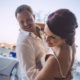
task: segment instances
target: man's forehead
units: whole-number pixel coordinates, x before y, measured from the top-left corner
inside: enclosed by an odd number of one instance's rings
[[[27,16],[34,15],[32,13],[26,10],[22,11],[16,14],[19,15],[29,15]]]
[[[33,14],[28,12],[28,11],[25,11],[21,12],[17,14],[17,18],[26,17],[24,18],[28,17],[26,18],[32,18],[33,15],[31,15]]]
[[[26,10],[24,11],[22,11],[21,14],[27,15],[31,16],[29,15],[33,15],[33,14]]]

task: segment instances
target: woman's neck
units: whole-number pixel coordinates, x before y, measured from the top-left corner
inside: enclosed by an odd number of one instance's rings
[[[64,49],[65,46],[67,46],[67,44],[63,44],[63,45],[52,47],[50,48],[52,49],[54,53],[58,54],[60,50]]]

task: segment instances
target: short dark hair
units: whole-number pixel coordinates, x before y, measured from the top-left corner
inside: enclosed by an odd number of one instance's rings
[[[78,27],[75,15],[69,10],[67,9],[60,9],[54,12],[49,15],[47,20],[47,24],[52,33],[53,33],[65,39],[67,44],[72,45],[74,41],[75,29]]]
[[[26,10],[33,14],[32,8],[30,6],[26,5],[22,5],[18,7],[15,12],[15,16],[17,17],[17,13],[18,13],[22,12]]]

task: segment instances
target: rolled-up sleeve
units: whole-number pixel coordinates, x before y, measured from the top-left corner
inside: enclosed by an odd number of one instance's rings
[[[25,45],[25,43],[18,44],[17,47],[16,52],[17,50],[17,56],[22,67],[22,69],[24,73],[23,76],[25,73],[26,78],[28,78],[28,80],[34,80],[34,79],[37,75],[39,71],[40,70],[36,68],[35,55],[35,51],[31,42],[30,44],[30,41],[27,41]]]

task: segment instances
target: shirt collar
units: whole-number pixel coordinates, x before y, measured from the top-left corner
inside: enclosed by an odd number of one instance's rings
[[[32,33],[30,33],[32,37],[39,39],[45,38],[43,37],[44,35],[44,33],[39,26],[36,26],[36,27],[40,34],[40,37],[35,35],[35,34],[31,32]]]
[[[25,31],[24,30],[20,28],[19,31],[25,34],[25,35],[29,35],[30,33],[31,32]]]
[[[25,35],[29,35],[33,37],[33,38],[42,39],[43,37],[43,31],[39,28],[41,27],[36,26],[39,30],[39,31],[41,38],[37,36],[32,32],[29,32],[24,30],[20,28],[20,30],[19,28],[20,32],[24,33]]]

